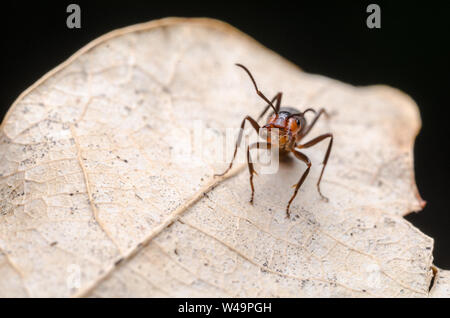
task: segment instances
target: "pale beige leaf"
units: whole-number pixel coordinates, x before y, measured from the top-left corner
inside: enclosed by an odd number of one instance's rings
[[[435,278],[434,286],[433,287],[430,291],[430,295],[431,297],[440,298],[449,298],[450,296],[450,271],[446,270],[439,270],[438,268]]]
[[[432,240],[401,217],[407,213],[420,210],[423,204],[414,181],[412,151],[414,139],[421,125],[416,103],[399,91],[385,86],[355,87],[321,76],[308,74],[228,25],[215,20],[170,18],[117,30],[94,41],[40,80],[17,99],[2,123],[0,135],[0,296],[288,296],[427,296],[432,278]],[[204,147],[218,145],[226,128],[237,127],[245,115],[257,116],[265,104],[257,97],[247,76],[234,66],[237,61],[251,69],[261,89],[270,97],[283,90],[283,104],[296,106],[301,109],[325,107],[332,115],[329,120],[322,119],[311,133],[311,138],[329,130],[335,136],[334,148],[324,176],[322,190],[330,199],[328,203],[320,199],[315,186],[325,151],[325,143],[307,151],[313,162],[311,173],[292,206],[292,219],[285,218],[285,206],[292,193],[292,186],[306,167],[295,160],[281,163],[278,174],[255,177],[255,204],[249,205],[250,189],[245,163],[240,162],[231,173],[222,178],[214,178],[213,173],[223,171],[225,164],[216,162],[211,151],[184,162],[176,158],[176,150],[189,148],[196,119],[215,129],[204,141]]]

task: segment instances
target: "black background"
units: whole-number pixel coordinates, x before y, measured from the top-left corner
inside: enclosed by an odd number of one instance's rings
[[[277,1],[202,2],[188,1],[127,1],[119,2],[107,1],[90,1],[20,2],[2,3],[0,19],[2,39],[0,114],[1,119],[18,95],[45,73],[65,60],[77,50],[100,35],[117,28],[158,18],[170,16],[212,17],[226,21],[293,62],[308,72],[318,73],[356,85],[386,84],[399,88],[411,96],[419,105],[423,122],[423,126],[415,144],[415,163],[416,179],[420,193],[428,203],[421,213],[408,215],[407,219],[435,240],[434,258],[436,266],[450,270],[450,215],[448,207],[450,198],[449,161],[446,153],[448,148],[450,71],[449,62],[450,7],[443,2],[375,1],[340,1],[330,2],[294,1],[289,2]],[[66,26],[66,6],[74,2],[81,6],[82,28],[70,30]],[[366,24],[366,8],[369,3],[378,3],[381,8],[381,29],[367,29]]]

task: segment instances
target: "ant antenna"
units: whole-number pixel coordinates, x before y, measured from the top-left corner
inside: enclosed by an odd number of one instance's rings
[[[236,63],[235,65],[244,69],[252,80],[253,84],[258,95],[263,99],[273,108],[275,113],[278,114],[278,112],[275,107],[269,99],[267,99],[265,95],[261,92],[260,92],[252,75],[248,69],[244,66],[242,64]]]
[[[304,112],[294,113],[289,115],[288,118],[295,116],[303,116],[309,111],[316,113],[316,111],[314,109],[310,108],[306,109]]]
[[[312,113],[316,113],[316,111],[314,109],[310,108],[307,109],[302,113],[303,115],[307,113],[309,111],[314,112]]]

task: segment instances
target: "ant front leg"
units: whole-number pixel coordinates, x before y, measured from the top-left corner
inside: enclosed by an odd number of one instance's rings
[[[330,139],[326,153],[323,161],[323,165],[320,176],[317,183],[317,188],[319,193],[321,197],[327,201],[328,201],[328,198],[324,196],[321,192],[320,188],[320,184],[323,174],[324,171],[327,164],[328,160],[331,150],[333,142],[333,136],[331,133],[327,133],[317,137],[306,143],[305,144],[296,146],[296,147],[300,149],[303,148],[308,148],[315,145],[316,144],[327,138],[331,138]]]
[[[280,92],[276,94],[271,101],[272,104],[276,101],[275,108],[277,113],[279,111],[282,97],[282,92]],[[265,114],[267,111],[271,106],[269,103],[259,116],[257,120],[259,121]]]
[[[321,115],[323,114],[327,117],[329,117],[329,115],[326,111],[325,109],[321,108],[316,114],[312,121],[310,125],[307,126],[306,130],[302,133],[302,137],[306,136],[310,131],[313,127]],[[312,111],[316,112],[312,109],[310,108],[304,111],[305,114],[308,111]]]
[[[290,213],[289,211],[292,200],[293,201],[297,194],[299,189],[305,180],[310,170],[311,164],[310,159],[305,155],[299,151],[293,150],[292,151],[296,158],[304,162],[307,166],[307,168],[296,185],[294,185],[295,189],[294,193],[289,201],[286,209],[286,213],[288,218],[290,217]]]
[[[237,150],[241,142],[244,128],[246,120],[250,122],[250,123],[256,131],[258,134],[260,128],[259,124],[251,117],[250,116],[246,116],[242,121],[238,137],[236,143],[234,152],[233,157],[229,165],[229,166],[223,173],[219,174],[215,174],[214,176],[222,176],[228,172],[232,167],[235,158],[237,153]]]
[[[250,154],[250,150],[254,148],[260,149],[260,146],[265,145],[266,149],[271,149],[271,144],[266,142],[256,142],[248,146],[247,151],[247,161],[249,170],[250,178],[250,183],[252,192],[251,196],[250,203],[253,204],[254,194],[253,176],[254,174],[258,175],[257,174],[254,168],[252,160]]]

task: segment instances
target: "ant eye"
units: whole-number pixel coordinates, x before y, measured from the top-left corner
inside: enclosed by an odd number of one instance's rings
[[[298,127],[300,124],[300,123],[299,119],[296,119],[296,123]]]

